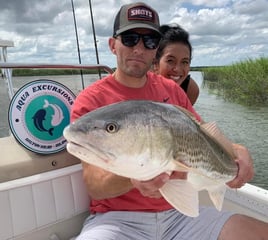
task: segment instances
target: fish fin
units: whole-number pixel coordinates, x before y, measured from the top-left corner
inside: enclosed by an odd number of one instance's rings
[[[215,207],[218,211],[221,211],[222,209],[223,204],[224,200],[225,193],[226,191],[226,186],[224,185],[219,186],[221,187],[216,188],[213,190],[208,190],[208,192],[209,196]]]
[[[204,189],[208,191],[209,196],[212,202],[216,209],[220,211],[222,208],[223,203],[226,190],[226,185],[222,183],[217,183],[216,181],[201,175],[197,174],[193,172],[189,172],[188,175],[187,179],[194,187],[198,191],[204,190]]]
[[[178,160],[174,161],[171,163],[173,164],[171,168],[174,172],[175,171],[187,172],[191,169],[189,167],[185,165],[182,161]]]
[[[191,112],[187,110],[187,109],[177,105],[172,105],[174,106],[184,113],[189,117],[196,123],[199,125],[200,125],[200,122],[197,120],[195,115]]]
[[[218,127],[217,128],[216,122],[211,122],[207,123],[202,123],[200,126],[200,128],[203,132],[214,140],[223,147],[228,154],[233,158],[231,159],[235,159],[236,157],[233,146],[233,144],[221,131]]]
[[[160,191],[162,195],[166,200],[168,202],[176,209],[185,215],[192,217],[197,217],[199,214],[199,202],[198,193],[191,184],[185,180],[181,180],[175,179],[177,180],[169,180],[164,186],[160,188]]]

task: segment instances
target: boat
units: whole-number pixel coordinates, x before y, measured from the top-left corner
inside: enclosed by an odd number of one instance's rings
[[[69,104],[75,98],[75,94],[63,84],[51,79],[37,79],[26,84],[17,89],[12,89],[12,77],[10,73],[14,69],[92,69],[103,70],[108,73],[112,73],[112,69],[104,65],[60,64],[42,64],[10,63],[5,61],[0,63],[0,69],[4,70],[1,81],[7,81],[8,92],[12,95],[9,100],[8,120],[10,127],[8,135],[0,138],[1,159],[0,168],[0,240],[35,240],[39,239],[58,240],[73,239],[80,231],[84,220],[89,214],[88,210],[89,198],[82,177],[82,169],[80,160],[69,154],[64,147],[66,142],[60,135],[51,145],[51,139],[38,139],[38,135],[34,135],[30,126],[25,130],[27,124],[26,113],[30,111],[39,115],[49,108],[51,111],[57,109],[50,101],[54,97],[63,102],[68,98]],[[268,222],[268,190],[249,184],[245,184],[241,189],[228,189],[226,193],[223,208],[229,210],[251,216],[264,221]],[[47,126],[41,125],[40,118],[30,120],[32,124],[41,131],[49,131]],[[200,192],[200,205],[212,205],[206,192]],[[55,129],[63,119],[68,119],[69,111],[62,111],[66,115],[56,119]],[[48,89],[54,89],[60,96],[49,96]],[[41,99],[41,111],[36,103]],[[65,110],[68,109],[68,103],[66,103]],[[30,93],[32,89],[36,94]]]

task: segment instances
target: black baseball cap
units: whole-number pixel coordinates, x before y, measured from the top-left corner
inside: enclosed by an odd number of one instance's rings
[[[116,16],[114,24],[114,29],[113,36],[116,36],[128,30],[130,30],[136,28],[143,28],[150,29],[160,34],[161,36],[161,32],[159,30],[160,25],[158,13],[152,8],[146,4],[142,2],[136,2],[138,3],[127,4],[122,6]]]

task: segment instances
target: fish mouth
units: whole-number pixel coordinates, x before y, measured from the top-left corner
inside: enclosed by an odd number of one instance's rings
[[[66,147],[68,152],[73,155],[84,161],[90,163],[90,161],[94,161],[95,162],[97,160],[106,163],[106,164],[112,162],[113,158],[114,160],[114,155],[108,152],[104,152],[100,149],[94,145],[87,144],[86,146],[84,145],[79,144],[76,142],[71,141],[67,143]]]

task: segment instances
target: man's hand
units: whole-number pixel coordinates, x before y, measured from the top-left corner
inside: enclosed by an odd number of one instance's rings
[[[235,160],[237,162],[238,166],[238,172],[236,178],[226,184],[232,188],[238,188],[242,187],[245,183],[253,179],[254,173],[253,161],[249,152],[247,148],[241,145],[237,144],[233,144],[234,150],[237,157]]]

